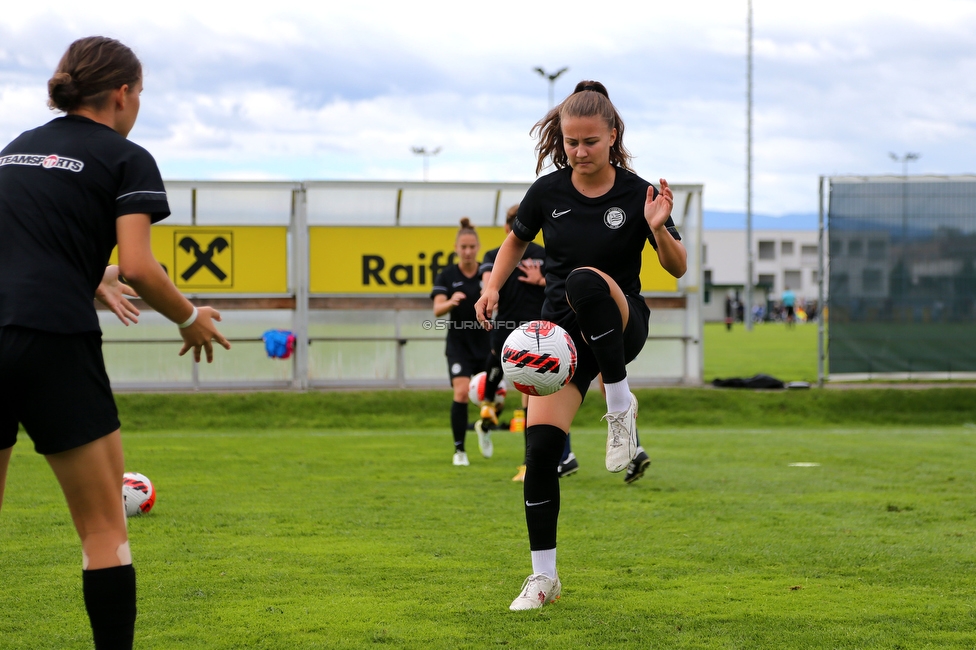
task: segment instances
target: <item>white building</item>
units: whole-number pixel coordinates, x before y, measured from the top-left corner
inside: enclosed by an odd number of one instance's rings
[[[788,286],[800,301],[816,301],[818,296],[818,232],[814,230],[753,230],[754,287],[753,296],[755,305],[765,305],[767,300],[777,301]],[[744,300],[746,265],[745,230],[707,229],[703,231],[703,283],[706,289],[702,314],[706,321],[722,320],[725,316],[725,298],[728,291],[736,292]]]

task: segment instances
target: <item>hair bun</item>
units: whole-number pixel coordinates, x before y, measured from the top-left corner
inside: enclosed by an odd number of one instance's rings
[[[473,225],[468,217],[463,217],[460,221],[461,228],[465,229],[469,229],[474,230]]]
[[[574,94],[579,92],[588,91],[596,92],[608,98],[609,99],[608,91],[604,85],[597,81],[585,80],[578,83],[574,90]]]
[[[81,90],[76,82],[69,73],[63,72],[56,72],[48,82],[48,92],[49,98],[48,105],[53,109],[58,109],[66,112],[77,107],[81,103],[82,97]]]

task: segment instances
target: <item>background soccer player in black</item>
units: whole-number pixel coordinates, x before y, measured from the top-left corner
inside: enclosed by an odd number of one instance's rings
[[[212,361],[213,341],[231,347],[213,324],[220,314],[207,307],[195,307],[180,294],[150,251],[150,224],[170,214],[164,186],[152,155],[126,139],[138,116],[142,83],[142,65],[131,50],[112,38],[92,37],[72,42],[48,84],[50,106],[68,114],[19,136],[0,152],[0,498],[20,423],[51,466],[61,486],[83,547],[83,597],[97,649],[132,648],[136,607],[135,579],[122,502],[123,455],[119,420],[101,352],[101,333],[92,299],[96,294],[125,322],[138,315],[118,281],[118,269],[148,304],[179,325],[184,343],[180,355],[191,349],[199,362],[202,349]],[[119,251],[119,268],[105,266],[116,243]]]
[[[630,155],[623,145],[624,126],[602,83],[586,81],[532,128],[539,133],[537,174],[550,160],[557,170],[536,180],[522,201],[512,231],[499,250],[491,277],[476,308],[478,319],[487,322],[498,303],[499,290],[518,263],[528,243],[542,230],[547,254],[547,286],[543,317],[566,328],[577,346],[578,366],[570,385],[550,396],[530,398],[527,433],[527,468],[524,485],[525,509],[533,568],[511,610],[538,608],[560,596],[561,586],[556,568],[556,536],[560,497],[556,469],[563,448],[565,436],[592,380],[601,372],[606,389],[608,431],[607,466],[610,471],[623,471],[639,452],[636,436],[637,403],[627,383],[626,364],[637,356],[647,339],[649,311],[640,293],[641,252],[648,241],[655,248],[662,267],[677,278],[687,270],[686,252],[670,218],[674,196],[663,178],[660,192],[629,170]]]
[[[447,357],[449,374],[453,390],[453,400],[451,408],[451,424],[455,451],[452,462],[456,466],[468,466],[469,462],[464,445],[467,430],[468,394],[471,376],[482,369],[488,352],[488,332],[481,327],[475,316],[474,306],[481,293],[481,277],[478,271],[479,264],[477,258],[480,247],[479,238],[469,219],[461,218],[455,244],[457,263],[449,265],[435,278],[431,296],[434,302],[434,315],[439,318],[450,313],[445,352]],[[493,445],[487,432],[481,431],[479,435],[479,445],[484,456],[490,458],[493,452]]]
[[[479,426],[484,430],[498,424],[494,406],[495,393],[503,375],[501,359],[501,352],[505,341],[511,332],[523,323],[539,319],[545,298],[545,277],[544,273],[545,251],[540,245],[529,242],[517,267],[499,291],[498,308],[492,328],[489,333],[490,350],[486,365],[486,379]],[[570,475],[578,470],[578,462],[572,453],[567,432],[563,456],[557,469],[560,477]],[[482,277],[482,285],[486,287],[499,247],[485,253],[479,272]],[[518,213],[518,204],[507,209],[505,227],[506,235],[511,232],[511,227]],[[523,462],[512,481],[524,481],[525,467]],[[521,393],[523,407],[527,407],[528,396]]]

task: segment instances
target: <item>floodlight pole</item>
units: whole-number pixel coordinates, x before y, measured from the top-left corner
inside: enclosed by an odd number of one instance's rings
[[[549,109],[551,110],[554,106],[554,85],[557,78],[565,72],[568,71],[568,67],[564,67],[553,73],[548,73],[541,67],[537,67],[533,69],[549,82],[548,87],[548,93]]]
[[[412,153],[423,156],[423,181],[428,182],[428,161],[430,157],[436,155],[441,151],[441,147],[437,147],[429,151],[424,147],[412,147]]]
[[[818,213],[818,297],[817,316],[818,338],[818,387],[823,388],[825,380],[825,322],[824,315],[826,307],[825,298],[825,255],[826,251],[824,237],[825,233],[824,214],[824,176],[820,175],[818,185],[819,208]]]
[[[893,161],[902,163],[903,178],[902,183],[902,199],[901,203],[902,215],[902,237],[907,239],[908,227],[907,202],[907,176],[908,178],[907,169],[908,163],[916,160],[920,158],[921,154],[916,152],[907,152],[901,157],[890,151],[889,156]]]
[[[746,331],[752,331],[752,315],[754,262],[752,244],[752,98],[753,90],[752,86],[753,68],[753,25],[752,0],[748,0],[747,51],[747,135],[746,158],[746,235],[745,240],[746,252],[745,307],[743,311]]]
[[[908,152],[900,157],[893,152],[889,152],[889,156],[893,161],[902,163],[903,176],[907,177],[907,169],[908,163],[919,159],[922,154],[915,152]]]

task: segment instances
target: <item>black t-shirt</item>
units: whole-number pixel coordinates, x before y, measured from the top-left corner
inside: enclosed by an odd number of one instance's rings
[[[488,332],[480,326],[476,317],[475,304],[480,297],[481,287],[481,275],[477,272],[471,277],[465,276],[457,264],[452,264],[441,271],[435,279],[433,288],[430,295],[432,299],[439,294],[450,298],[456,291],[462,291],[467,297],[450,311],[450,326],[446,339],[446,357],[466,357],[483,358],[487,356],[489,348]]]
[[[516,322],[530,321],[540,318],[542,308],[545,298],[545,286],[531,285],[519,280],[519,277],[525,277],[526,273],[516,268],[499,291],[499,297],[496,321],[501,322],[509,321]],[[530,242],[521,259],[537,260],[544,265],[540,268],[544,277],[546,268],[544,264],[546,255],[544,247]],[[478,271],[479,275],[492,270],[499,248],[495,248],[487,252]]]
[[[67,115],[20,135],[0,152],[0,326],[15,325],[57,333],[101,332],[92,300],[116,242],[116,218],[129,214],[148,213],[154,223],[170,215],[163,182],[153,157],[143,148],[129,141],[109,127],[80,116]]]
[[[625,294],[639,299],[641,287],[640,283],[641,255],[646,241],[657,247],[656,243],[644,216],[644,206],[649,183],[633,173],[617,167],[613,187],[601,197],[587,197],[576,190],[571,181],[572,168],[566,167],[537,179],[529,189],[520,205],[512,230],[522,241],[531,241],[541,229],[545,242],[547,273],[546,299],[542,317],[568,327],[575,323],[575,316],[565,299],[565,279],[572,270],[585,266],[594,267],[608,274],[618,284]],[[670,216],[666,225],[671,235],[678,241],[680,237]]]

